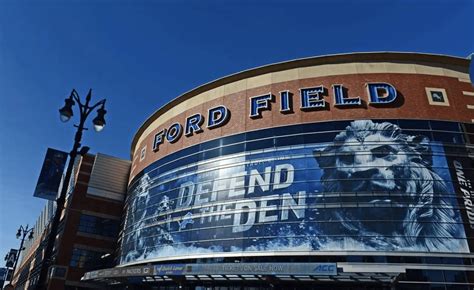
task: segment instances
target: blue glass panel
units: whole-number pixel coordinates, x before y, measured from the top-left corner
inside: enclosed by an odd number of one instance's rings
[[[456,132],[461,132],[460,130],[459,123],[454,122],[438,121],[430,121],[432,131],[433,130],[451,131]]]

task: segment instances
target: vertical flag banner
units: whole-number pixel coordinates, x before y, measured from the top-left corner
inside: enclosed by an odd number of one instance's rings
[[[16,257],[18,253],[18,250],[16,249],[11,249],[7,255],[6,262],[6,267],[9,268],[13,267]]]
[[[67,158],[68,154],[65,152],[50,148],[48,148],[45,158],[36,187],[33,196],[49,200],[55,200],[57,196]]]

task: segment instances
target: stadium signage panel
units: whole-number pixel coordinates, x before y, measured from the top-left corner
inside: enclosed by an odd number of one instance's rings
[[[159,151],[159,145],[163,144],[165,140],[170,143],[174,143],[178,141],[183,134],[187,137],[203,132],[202,126],[205,120],[204,116],[198,113],[190,116],[186,118],[184,126],[178,122],[174,123],[167,129],[163,129],[156,134],[155,134],[153,142],[153,151]],[[207,129],[212,129],[220,127],[226,124],[230,118],[230,112],[227,107],[223,106],[218,106],[212,108],[208,110],[207,123]]]
[[[138,261],[174,257],[189,257],[194,255],[245,254],[250,256],[256,253],[334,251],[404,251],[469,253],[470,221],[469,206],[472,202],[472,173],[467,169],[471,161],[466,152],[457,151],[460,155],[454,161],[450,153],[451,147],[424,135],[430,131],[413,131],[388,121],[357,120],[350,122],[341,122],[338,132],[317,132],[321,127],[317,124],[307,132],[311,139],[301,136],[290,144],[283,143],[267,150],[241,151],[245,154],[223,156],[210,162],[205,157],[197,163],[182,164],[159,171],[151,167],[131,183],[127,205],[128,212],[121,256],[121,265]],[[437,126],[453,125],[446,122]]]
[[[196,264],[159,264],[152,266],[141,266],[129,267],[121,269],[116,268],[100,270],[89,272],[84,275],[85,280],[100,278],[127,277],[137,277],[154,275],[158,276],[169,275],[167,276],[188,275],[274,275],[280,274],[293,275],[337,275],[337,263],[227,263],[205,264],[198,263]]]
[[[472,199],[474,192],[471,181],[467,176],[464,170],[463,166],[461,162],[456,159],[453,163],[456,174],[456,178],[458,182],[458,187],[462,194],[464,201],[464,206],[465,204],[467,218],[471,229],[474,229],[474,207]]]
[[[203,126],[206,118],[200,112],[186,117],[184,125],[177,122],[164,129],[155,134],[153,140],[153,152],[159,151],[159,146],[165,142],[172,143],[177,142],[184,134],[187,138],[204,131]],[[324,97],[328,95],[328,89],[321,85],[320,86],[301,88],[299,89],[300,103],[300,110],[304,112],[324,109],[329,105]],[[368,103],[372,105],[386,105],[395,102],[398,96],[396,88],[390,84],[382,82],[366,83]],[[276,103],[275,95],[270,92],[266,94],[250,97],[249,117],[253,119],[262,118],[262,111],[271,110],[271,103]],[[339,107],[360,107],[363,103],[361,97],[350,97],[347,93],[347,89],[340,84],[335,84],[331,86],[334,99],[334,106]],[[213,129],[226,125],[231,117],[230,110],[225,106],[221,105],[208,109],[206,129]],[[285,114],[294,113],[293,108],[292,94],[289,90],[279,91],[280,113]]]
[[[227,275],[231,274],[238,275],[252,275],[261,274],[266,275],[270,274],[305,275],[337,275],[337,267],[336,263],[217,263],[213,264],[189,264],[185,269],[185,274],[193,274],[198,275],[205,274],[209,275],[217,274],[215,275],[223,274]]]
[[[328,104],[324,97],[328,95],[328,88],[321,86],[302,88],[300,90],[300,111],[310,111],[327,108]],[[397,91],[393,85],[386,83],[378,82],[376,83],[367,83],[366,86],[369,104],[374,105],[383,105],[393,103],[398,98]],[[271,92],[267,94],[250,97],[250,108],[249,117],[254,119],[262,117],[261,112],[265,110],[271,110],[270,102],[275,102],[275,97]],[[362,100],[360,96],[352,97],[348,96],[345,88],[339,84],[333,84],[332,88],[334,100],[334,106],[345,107],[357,107],[362,105]],[[280,112],[285,114],[288,113],[293,113],[292,93],[287,90],[279,92],[280,106]]]

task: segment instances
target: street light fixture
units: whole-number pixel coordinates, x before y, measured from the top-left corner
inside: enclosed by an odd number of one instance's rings
[[[50,226],[50,232],[47,238],[47,243],[45,249],[43,261],[41,265],[41,270],[36,289],[47,289],[47,278],[49,267],[54,264],[56,258],[51,258],[60,220],[61,213],[64,207],[69,183],[71,177],[75,159],[77,155],[85,155],[90,148],[86,146],[81,147],[82,131],[87,130],[84,126],[86,120],[91,112],[95,109],[100,106],[97,110],[97,116],[93,121],[94,129],[98,132],[102,130],[106,123],[104,118],[107,111],[105,109],[105,98],[93,105],[89,105],[91,98],[92,90],[90,89],[86,97],[86,102],[83,104],[80,99],[80,97],[75,89],[73,89],[70,94],[69,98],[65,99],[65,106],[59,110],[61,122],[66,122],[70,120],[73,115],[73,106],[77,103],[79,107],[80,116],[78,125],[74,125],[77,129],[74,140],[73,148],[69,154],[70,158],[69,157],[68,165],[63,182],[63,186],[59,196],[56,201],[56,210]]]
[[[78,94],[74,88],[69,97],[69,98],[65,99],[65,105],[59,110],[60,116],[60,120],[67,123],[74,114],[72,109],[75,104],[75,100],[77,102],[80,108],[81,112],[81,120],[84,116],[84,119],[88,117],[88,115],[97,107],[100,105],[102,106],[97,110],[97,116],[93,120],[94,127],[95,131],[100,132],[105,127],[106,122],[104,117],[107,111],[105,109],[105,104],[106,100],[104,99],[100,101],[91,107],[87,107],[91,97],[92,90],[90,90],[86,98],[86,103],[84,106],[81,102]],[[82,115],[85,114],[85,116]]]
[[[75,101],[74,103],[72,92],[71,95],[68,99],[65,99],[65,106],[59,110],[60,114],[60,120],[63,122],[67,122],[73,115],[72,106],[75,105]]]
[[[97,110],[97,114],[98,114],[96,118],[94,118],[93,122],[95,131],[98,132],[102,131],[105,126],[106,122],[104,117],[107,111],[104,109],[105,101],[104,99],[104,102],[102,106]]]

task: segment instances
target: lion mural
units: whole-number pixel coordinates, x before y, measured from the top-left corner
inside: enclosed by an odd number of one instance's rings
[[[452,204],[446,197],[448,190],[445,183],[437,173],[432,170],[432,155],[428,138],[421,136],[411,136],[403,133],[398,126],[387,122],[375,123],[369,120],[361,120],[353,122],[343,131],[336,136],[333,143],[321,151],[314,151],[314,155],[323,171],[321,181],[324,192],[339,192],[341,200],[345,198],[345,193],[358,203],[358,207],[352,208],[344,207],[329,211],[328,220],[332,222],[325,231],[332,234],[343,233],[353,236],[360,242],[378,249],[382,246],[385,250],[404,249],[419,249],[437,251],[456,250],[455,239],[464,236],[463,230],[459,223],[459,212],[454,210]],[[395,227],[382,222],[392,220]]]

